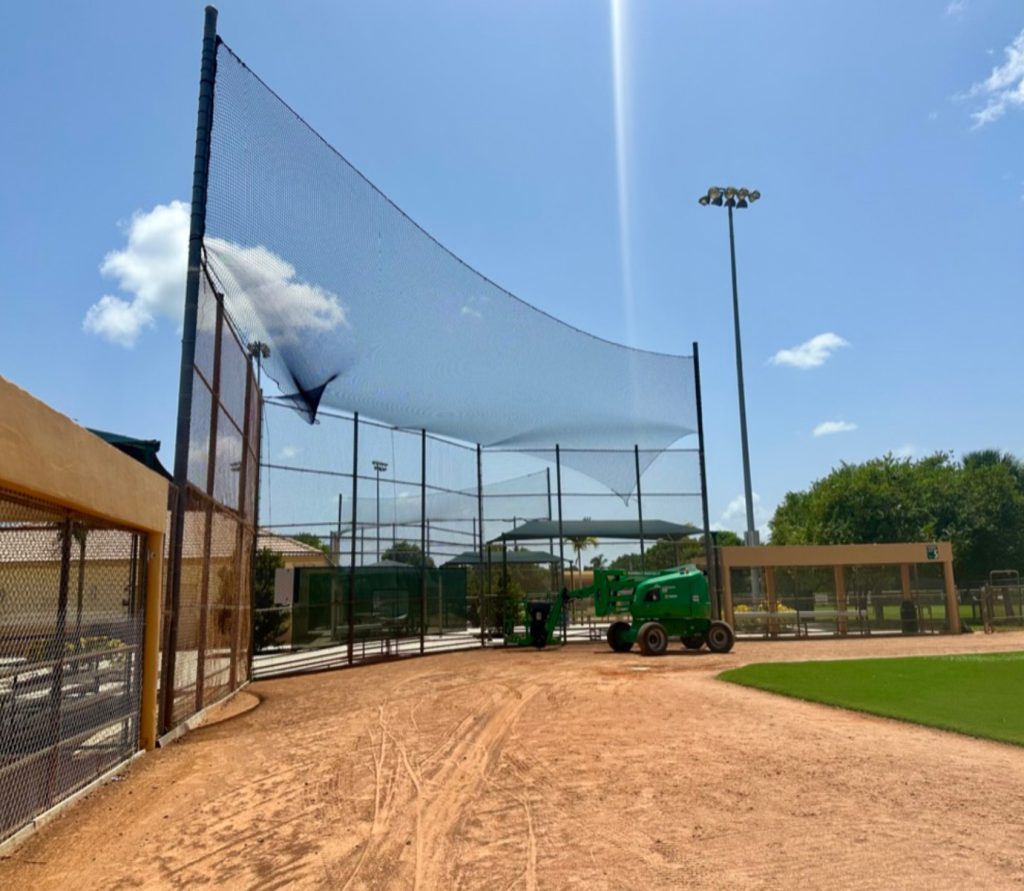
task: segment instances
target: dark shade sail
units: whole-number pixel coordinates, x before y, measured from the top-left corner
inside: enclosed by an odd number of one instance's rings
[[[668,538],[680,538],[701,534],[703,530],[691,525],[679,524],[661,520],[644,520],[642,537],[639,520],[573,520],[562,522],[561,536],[565,538],[592,537],[600,539],[649,540]],[[498,537],[495,541],[519,541],[558,538],[560,533],[558,520],[533,520],[520,525]]]

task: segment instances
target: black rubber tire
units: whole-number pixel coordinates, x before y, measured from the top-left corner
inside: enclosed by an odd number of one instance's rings
[[[732,648],[735,642],[735,635],[733,629],[727,623],[719,621],[715,621],[711,623],[706,635],[706,641],[709,649],[715,653],[728,653]]]
[[[667,651],[669,638],[665,629],[659,622],[649,622],[640,627],[637,639],[641,652],[645,656],[661,656]]]
[[[689,650],[700,650],[703,646],[705,641],[703,635],[684,635],[681,639],[685,648]]]
[[[607,633],[607,641],[612,650],[620,653],[627,652],[632,649],[633,642],[623,638],[623,633],[629,630],[631,626],[627,623],[623,621],[616,621],[609,626]]]

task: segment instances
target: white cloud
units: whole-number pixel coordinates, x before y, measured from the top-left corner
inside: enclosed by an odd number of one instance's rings
[[[746,499],[741,493],[731,500],[717,522],[711,525],[716,529],[729,529],[736,532],[745,538],[746,525]],[[768,521],[771,515],[762,504],[760,496],[756,491],[752,493],[755,528],[759,531],[762,542],[766,541],[768,536]]]
[[[907,443],[892,451],[893,456],[899,459],[907,459],[913,457],[916,453],[917,449],[913,444]]]
[[[983,98],[985,103],[983,107],[971,114],[974,124],[973,129],[981,128],[1001,118],[1011,107],[1024,107],[1024,30],[1022,30],[1011,44],[1004,49],[1005,61],[1002,65],[995,67],[984,81],[974,84],[967,93],[967,98]]]
[[[928,120],[934,121],[938,119],[939,115],[938,111],[933,111],[928,114]]]
[[[156,316],[161,315],[181,322],[187,261],[187,244],[189,228],[189,209],[183,202],[174,201],[167,205],[158,205],[148,212],[136,212],[126,227],[127,243],[125,248],[108,252],[99,270],[106,277],[115,279],[120,290],[133,295],[130,301],[117,296],[105,295],[89,308],[83,321],[83,329],[123,346],[131,348],[144,328],[152,326]]]
[[[278,344],[298,342],[302,331],[330,331],[342,325],[350,328],[345,312],[336,295],[319,286],[296,280],[297,270],[290,263],[263,246],[244,247],[216,238],[206,238],[205,243],[208,256],[216,269],[217,277],[229,295],[232,314],[236,319],[257,320],[262,330],[246,332]]]
[[[125,347],[133,347],[142,331],[162,316],[181,324],[184,300],[190,210],[184,202],[176,201],[135,213],[126,228],[127,246],[106,254],[100,273],[117,281],[119,289],[131,298],[105,295],[88,309],[83,322],[83,329]],[[297,269],[264,246],[244,247],[216,238],[206,238],[207,253],[217,261],[217,272],[230,295],[232,314],[258,318],[264,327],[261,336],[281,343],[296,339],[300,330],[330,330],[349,323],[338,297],[322,287],[296,280]]]
[[[299,448],[292,446],[284,446],[280,452],[280,457],[283,459],[290,459],[296,457],[299,453]]]
[[[821,366],[831,355],[837,349],[849,346],[848,342],[837,334],[829,332],[818,335],[795,347],[780,350],[769,360],[771,364],[791,366],[804,370]]]
[[[817,437],[852,431],[857,429],[857,424],[839,420],[841,421],[827,421],[819,424],[812,430],[813,436]]]
[[[967,9],[968,5],[968,0],[950,0],[947,5],[945,11],[945,16],[958,17],[962,16]]]

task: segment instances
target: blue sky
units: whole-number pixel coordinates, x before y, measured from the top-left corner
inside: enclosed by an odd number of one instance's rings
[[[692,339],[701,342],[712,520],[740,529],[742,491],[725,214],[695,203],[710,184],[756,186],[764,200],[737,215],[737,242],[753,478],[762,523],[787,490],[803,488],[837,464],[891,452],[912,455],[995,446],[1024,455],[1024,420],[1017,410],[1024,219],[1024,7],[1010,0],[877,0],[852,4],[734,0],[620,3],[618,135],[611,6],[606,0],[464,3],[221,3],[220,32],[249,65],[418,223],[489,278],[559,318],[606,338],[657,351],[686,352]],[[202,3],[12,5],[0,38],[0,80],[7,135],[3,145],[1,374],[84,424],[164,440],[164,463],[171,463],[180,343],[173,255],[140,270],[125,244],[156,207],[190,196]],[[125,328],[83,323],[104,294],[147,309]]]

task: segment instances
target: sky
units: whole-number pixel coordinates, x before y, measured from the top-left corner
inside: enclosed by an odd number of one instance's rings
[[[710,185],[756,187],[762,201],[736,214],[736,246],[751,463],[757,522],[762,529],[787,491],[803,489],[843,461],[993,447],[1024,455],[1024,414],[1016,410],[1024,262],[1024,7],[1016,0],[871,0],[855,4],[754,0],[564,0],[269,3],[221,2],[219,31],[229,45],[333,145],[427,231],[486,276],[544,311],[598,336],[649,350],[683,354],[700,341],[711,518],[716,526],[742,530],[744,517],[726,214],[696,203]],[[0,145],[3,167],[0,374],[87,426],[162,440],[164,464],[172,465],[184,275],[181,207],[191,194],[202,3],[14,4],[0,34],[0,89],[8,137]]]

